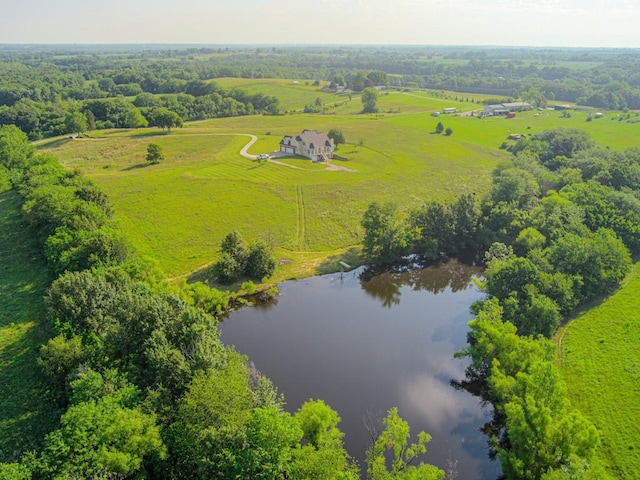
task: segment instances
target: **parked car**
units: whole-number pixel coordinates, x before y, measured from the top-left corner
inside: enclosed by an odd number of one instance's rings
[[[265,160],[269,158],[269,154],[259,154],[258,156],[257,154],[257,159],[260,160]]]

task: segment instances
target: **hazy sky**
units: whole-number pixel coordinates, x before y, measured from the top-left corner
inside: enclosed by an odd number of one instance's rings
[[[631,47],[640,47],[640,0],[280,0],[0,0],[0,43],[120,43],[291,44],[430,44]]]

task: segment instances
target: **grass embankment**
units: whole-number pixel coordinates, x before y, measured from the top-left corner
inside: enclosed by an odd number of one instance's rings
[[[640,276],[638,270],[640,264],[636,264],[634,276],[616,293],[601,304],[579,316],[560,331],[558,336],[561,340],[561,369],[572,404],[594,423],[601,433],[601,443],[594,462],[604,467],[612,479],[636,479],[640,470],[640,348],[640,323],[637,316],[640,311]]]
[[[43,299],[49,280],[46,274],[46,266],[40,255],[40,247],[36,245],[22,221],[19,200],[14,191],[0,193],[0,462],[12,460],[23,451],[37,446],[44,436],[56,423],[55,408],[43,406],[45,387],[42,382],[42,375],[36,362],[40,345],[48,340],[46,328],[40,323],[44,317],[44,306]]]

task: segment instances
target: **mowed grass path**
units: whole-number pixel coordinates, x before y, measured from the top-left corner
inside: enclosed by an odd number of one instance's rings
[[[601,443],[594,461],[606,468],[612,479],[637,479],[640,471],[640,323],[637,316],[640,311],[640,264],[636,264],[634,275],[627,284],[603,303],[580,316],[567,325],[559,334],[561,341],[561,371],[567,386],[571,403],[597,426],[601,433]]]
[[[45,405],[45,387],[42,383],[42,375],[36,361],[40,345],[48,340],[47,330],[41,323],[44,316],[43,297],[49,281],[46,274],[46,266],[39,253],[40,249],[34,242],[22,220],[19,201],[14,191],[0,193],[0,462],[13,460],[25,450],[35,448],[46,434],[56,423],[55,407]]]

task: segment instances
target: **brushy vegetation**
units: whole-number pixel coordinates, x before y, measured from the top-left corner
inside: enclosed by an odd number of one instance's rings
[[[584,415],[592,421],[601,432],[602,441],[593,462],[603,467],[612,478],[634,479],[640,470],[640,449],[638,431],[640,420],[640,352],[637,345],[640,335],[640,323],[637,319],[640,308],[640,280],[637,263],[634,274],[624,286],[601,304],[581,314],[560,331],[558,336],[560,370],[566,384],[572,404]]]

